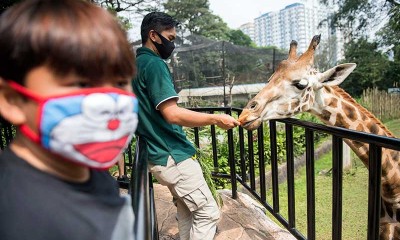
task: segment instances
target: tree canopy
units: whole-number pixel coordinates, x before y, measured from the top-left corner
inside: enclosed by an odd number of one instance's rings
[[[163,4],[167,14],[172,16],[180,22],[184,30],[185,30],[192,34],[208,37],[217,40],[226,39],[229,29],[227,25],[220,17],[215,15],[211,12],[209,8],[209,4],[208,0],[169,0]]]
[[[333,0],[339,6],[338,10],[331,15],[332,24],[341,30],[345,38],[345,58],[344,62],[353,62],[357,63],[357,68],[342,85],[348,92],[356,96],[361,94],[363,90],[368,88],[377,87],[384,90],[394,85],[399,84],[400,70],[400,40],[399,36],[400,30],[400,2],[397,0]],[[329,0],[321,0],[322,3],[327,3]]]

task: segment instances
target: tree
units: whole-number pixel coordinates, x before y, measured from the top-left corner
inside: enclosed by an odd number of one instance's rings
[[[252,41],[250,37],[242,32],[241,30],[230,30],[227,35],[228,39],[228,41],[236,45],[244,46],[248,46],[248,47],[256,45],[252,42]]]
[[[332,24],[341,29],[345,34],[349,41],[355,39],[368,36],[371,32],[371,30],[379,30],[379,26],[388,16],[388,12],[396,5],[395,0],[323,0],[319,0],[326,5],[328,2],[332,2],[340,7],[331,17]]]
[[[400,28],[400,0],[334,0],[333,2],[339,5],[338,11],[331,16],[334,25],[344,32],[345,40],[350,45],[346,46],[346,63],[357,59],[358,66],[353,74],[350,75],[351,80],[363,82],[360,85],[351,83],[351,87],[347,81],[343,84],[352,89],[358,94],[362,88],[376,86],[382,89],[392,86],[396,81],[399,82],[400,72],[400,40],[399,36]],[[365,79],[354,79],[356,74]],[[325,3],[331,0],[321,0],[321,2]],[[366,39],[370,39],[368,43]],[[382,52],[378,51],[379,48]]]
[[[395,61],[400,61],[400,40],[399,36],[400,30],[400,6],[399,4],[395,5],[394,3],[394,6],[389,10],[389,14],[390,18],[386,24],[382,27],[378,33],[378,36],[383,46],[389,46],[391,51],[393,51]]]
[[[199,35],[207,37],[216,40],[226,40],[229,29],[227,25],[220,17],[213,14],[212,13],[209,8],[209,0],[168,0],[164,5],[166,12],[180,22],[182,26],[184,31],[187,31],[191,34]]]
[[[374,42],[370,42],[365,38],[360,38],[360,39],[351,41],[346,48],[345,53],[345,61],[357,63],[357,67],[341,85],[343,88],[353,96],[360,96],[365,89],[377,87],[380,89],[386,89],[392,85],[392,80],[384,78],[390,68],[390,63],[387,56],[382,53],[378,50],[378,43]]]
[[[92,0],[90,1],[96,3],[99,5],[104,8],[108,9],[109,11],[113,11],[117,13],[125,12],[144,13],[155,11],[159,10],[159,5],[161,4],[161,0],[156,1],[152,0]]]

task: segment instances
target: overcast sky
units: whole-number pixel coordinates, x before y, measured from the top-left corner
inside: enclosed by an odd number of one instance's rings
[[[210,9],[214,14],[219,16],[227,23],[230,28],[237,28],[244,23],[253,22],[254,19],[267,12],[274,11],[278,11],[282,9],[286,6],[293,3],[297,2],[301,2],[301,0],[250,0],[209,0],[210,5]]]

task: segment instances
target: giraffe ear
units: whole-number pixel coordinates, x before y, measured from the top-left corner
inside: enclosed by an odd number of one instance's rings
[[[321,74],[319,81],[323,86],[331,86],[338,85],[343,82],[350,73],[355,69],[356,65],[355,63],[344,63],[346,64],[341,64],[334,67],[328,70]]]

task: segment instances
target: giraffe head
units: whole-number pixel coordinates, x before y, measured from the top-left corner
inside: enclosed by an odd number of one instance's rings
[[[342,64],[334,67],[322,73],[318,72],[313,66],[314,62],[314,52],[320,40],[320,35],[313,36],[313,38],[306,52],[297,57],[297,42],[291,41],[288,59],[281,62],[277,69],[268,81],[267,85],[251,100],[248,103],[239,117],[239,121],[244,128],[251,130],[260,126],[263,121],[267,121],[271,119],[279,119],[291,117],[301,112],[311,111],[315,103],[321,100],[318,95],[320,90],[324,87],[338,85],[354,70],[356,64],[352,63]]]

